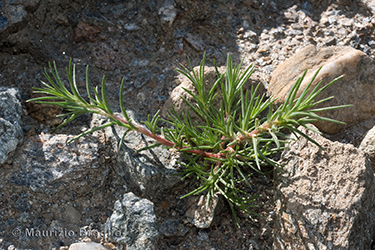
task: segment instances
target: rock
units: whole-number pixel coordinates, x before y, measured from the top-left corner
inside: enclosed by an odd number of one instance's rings
[[[308,84],[319,67],[323,67],[313,83],[312,88],[321,80],[323,86],[343,74],[344,78],[338,81],[331,87],[322,92],[318,98],[321,99],[331,96],[336,97],[333,99],[324,103],[323,106],[332,106],[348,104],[352,104],[353,107],[324,112],[321,112],[320,115],[335,119],[346,123],[346,125],[323,122],[316,122],[315,125],[322,131],[331,134],[337,133],[344,128],[359,122],[370,118],[375,115],[375,110],[372,108],[375,104],[375,90],[374,86],[375,70],[375,61],[364,53],[351,47],[341,46],[335,46],[318,49],[313,45],[309,45],[302,49],[289,59],[281,64],[274,70],[270,84],[269,83],[268,93],[278,98],[277,103],[283,102],[288,94],[291,87],[306,69],[308,72],[297,95],[300,95],[303,90]]]
[[[248,30],[244,33],[243,38],[245,38],[249,40],[255,40],[256,37],[257,39],[257,35],[254,31],[250,30]]]
[[[0,32],[4,31],[8,26],[9,25],[9,21],[7,17],[1,14],[0,15]]]
[[[165,0],[162,5],[159,9],[158,14],[160,17],[161,22],[162,24],[166,24],[170,27],[173,23],[176,18],[177,14],[177,11],[174,5],[175,5],[175,1],[173,0]]]
[[[365,137],[362,141],[359,147],[359,149],[367,153],[371,161],[373,166],[375,166],[375,127],[372,128],[372,129],[368,131]],[[374,168],[373,170],[375,170]]]
[[[274,230],[274,249],[369,249],[374,236],[375,208],[373,204],[375,190],[374,181],[374,174],[369,160],[362,151],[349,144],[343,144],[339,142],[332,142],[313,132],[310,131],[306,133],[325,149],[324,151],[304,138],[291,142],[287,150],[283,153],[281,162],[284,166],[284,173],[277,172],[275,183],[276,214]]]
[[[27,14],[27,13],[22,5],[14,5],[4,4],[4,5],[1,9],[2,13],[0,13],[0,33],[4,31],[15,24],[19,23],[19,22],[23,21]]]
[[[140,71],[137,75],[137,78],[135,79],[133,84],[135,88],[139,89],[141,88],[149,82],[151,78],[151,74],[149,70],[145,70],[141,72]]]
[[[336,39],[335,37],[330,37],[332,38],[328,38],[325,43],[326,46],[332,46],[337,44]]]
[[[129,23],[124,25],[124,29],[126,29],[128,31],[137,31],[141,29],[142,28],[137,25],[133,23]]]
[[[198,37],[192,34],[187,34],[184,38],[184,39],[187,43],[194,51],[198,52],[202,52],[204,51],[206,46],[202,40]]]
[[[175,110],[178,114],[180,114],[187,111],[188,105],[183,101],[182,97],[191,102],[194,100],[184,89],[188,90],[195,94],[198,94],[194,86],[189,79],[184,76],[183,74],[179,74],[177,80],[177,87],[173,89],[172,93],[165,103],[162,109],[162,117],[168,117],[168,113],[172,111],[172,105]],[[217,79],[217,75],[214,67],[204,67],[205,76],[204,74],[205,80],[206,85],[207,83],[207,89],[211,88]],[[225,72],[225,67],[221,67],[218,69],[221,74]],[[194,112],[190,112],[191,117],[197,117]],[[199,69],[199,65],[193,69],[196,73]]]
[[[94,47],[93,50],[93,57],[95,60],[95,66],[101,69],[103,69],[109,71],[119,69],[126,69],[128,66],[130,62],[129,63],[128,57],[126,57],[118,53],[119,48],[117,48],[107,42],[96,42]]]
[[[61,217],[61,221],[67,222],[72,224],[76,222],[81,220],[81,213],[76,210],[73,206],[69,205],[65,205],[61,211],[60,215]]]
[[[98,27],[92,24],[87,23],[82,21],[80,21],[74,31],[73,38],[75,42],[79,42],[85,40],[83,41],[93,42],[95,41],[98,35],[101,31],[102,30]]]
[[[23,131],[21,125],[21,119],[22,109],[21,104],[19,100],[19,94],[18,90],[14,88],[0,87],[0,165],[5,163],[11,161],[9,157],[12,153],[23,140]]]
[[[139,132],[132,131],[127,134],[120,150],[117,148],[126,129],[118,126],[105,128],[106,137],[110,140],[117,159],[117,164],[113,167],[117,173],[131,190],[140,194],[145,197],[153,198],[164,191],[169,189],[180,182],[180,177],[176,175],[178,173],[177,169],[179,168],[178,161],[180,161],[180,155],[176,152],[160,147],[155,148],[137,153],[138,150],[155,143],[153,139],[143,136]],[[103,122],[99,116],[93,116],[92,126],[100,124]],[[122,114],[116,114],[120,116]]]
[[[159,236],[156,223],[156,218],[154,212],[154,207],[153,203],[146,199],[141,199],[130,192],[122,195],[120,199],[115,202],[113,214],[107,220],[107,224],[111,225],[108,232],[122,232],[118,234],[114,233],[109,235],[110,239],[124,246],[129,250],[136,250],[140,249],[149,250],[156,249],[157,243]]]
[[[33,118],[37,120],[38,120],[38,122],[52,126],[56,126],[62,123],[64,119],[62,117],[58,117],[56,116],[62,113],[63,113],[63,108],[54,105],[38,103],[34,102],[28,102],[25,104],[28,115]],[[45,95],[37,93],[32,92],[30,95],[30,99],[45,96]]]
[[[24,1],[18,0],[6,0],[0,3],[0,33],[10,29],[14,32],[16,30],[22,27],[20,24],[24,21],[26,21],[27,14],[27,10],[33,12],[41,0],[28,0]]]
[[[185,214],[187,221],[194,225],[198,228],[209,228],[212,224],[214,220],[214,216],[220,212],[223,207],[221,196],[210,197],[209,207],[206,206],[207,200],[207,195],[202,195],[198,197],[190,197],[186,206],[187,210]]]
[[[104,243],[103,246],[108,250],[108,249],[111,250],[117,250],[116,246],[111,243]]]
[[[9,19],[9,23],[14,24],[21,22],[26,17],[27,13],[25,10],[24,6],[20,5],[13,5],[7,4],[9,5],[5,5],[2,9],[6,14],[4,15],[8,14]]]
[[[184,89],[184,88],[190,91],[195,94],[198,94],[193,84],[190,80],[180,73],[177,79],[178,86],[175,88],[173,90],[163,107],[161,113],[163,117],[168,117],[168,113],[172,111],[172,105],[178,114],[186,113],[188,106],[181,97],[182,97],[191,102],[193,102],[193,98]],[[217,80],[217,74],[215,68],[206,66],[204,70],[204,77],[206,85],[206,89],[210,89]],[[252,86],[256,87],[259,82],[258,78],[253,74],[245,85],[243,89],[251,89],[251,85]],[[261,95],[266,92],[264,85],[260,84],[257,94]],[[219,108],[220,103],[222,100],[222,96],[219,94],[215,100],[216,107]],[[226,67],[223,66],[217,69],[221,75],[226,72]],[[198,116],[193,112],[189,112],[193,120],[194,119],[198,119]],[[199,66],[192,68],[196,73],[199,69]],[[221,90],[216,92],[216,93],[221,93]],[[220,86],[217,87],[220,89]]]
[[[79,243],[74,243],[71,245],[70,246],[68,250],[109,250],[102,245],[94,242],[81,242]]]
[[[12,173],[10,180],[13,184],[30,187],[33,191],[39,191],[56,193],[63,190],[68,190],[70,186],[78,192],[82,186],[94,186],[100,184],[107,172],[100,163],[104,156],[100,156],[99,151],[100,146],[96,140],[92,137],[87,136],[69,144],[66,143],[74,136],[45,134],[41,134],[29,138],[18,152],[18,156],[13,163],[14,168],[19,170]]]
[[[159,228],[159,232],[165,236],[168,237],[180,237],[186,235],[186,234],[188,231],[187,227],[186,227],[176,219],[168,219],[162,223]]]
[[[103,246],[108,250],[117,250],[116,246],[111,243],[104,243]]]

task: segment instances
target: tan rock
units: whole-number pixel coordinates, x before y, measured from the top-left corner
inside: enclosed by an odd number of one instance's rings
[[[373,169],[375,166],[375,127],[372,128],[372,129],[367,132],[359,147],[359,149],[367,153],[372,163]]]
[[[324,151],[304,138],[292,142],[282,156],[283,173],[277,171],[275,180],[276,216],[274,227],[274,249],[333,249],[369,249],[373,239],[375,216],[375,208],[373,204],[375,192],[375,178],[370,162],[362,151],[349,144],[343,144],[339,142],[333,142],[309,130],[308,135],[316,141],[325,149]]]
[[[315,124],[320,130],[330,134],[336,133],[343,129],[356,123],[370,118],[375,115],[375,90],[374,86],[375,72],[375,61],[364,53],[351,47],[346,47],[334,46],[318,49],[313,45],[309,45],[302,49],[289,59],[278,66],[273,73],[271,81],[268,89],[268,93],[278,98],[277,102],[280,103],[285,100],[292,86],[305,70],[309,70],[302,84],[298,96],[311,80],[319,67],[323,66],[312,85],[312,89],[321,80],[323,86],[337,77],[344,75],[344,78],[338,81],[332,86],[328,88],[320,95],[319,100],[333,95],[335,98],[323,104],[323,106],[332,106],[348,104],[352,104],[353,107],[319,113],[321,115],[348,123],[346,125],[342,125],[324,122],[318,122]]]

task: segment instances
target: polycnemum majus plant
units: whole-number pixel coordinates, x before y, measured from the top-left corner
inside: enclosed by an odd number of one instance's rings
[[[315,141],[296,128],[300,126],[313,130],[308,124],[318,120],[340,123],[341,122],[325,117],[319,116],[318,112],[346,107],[351,105],[318,108],[322,104],[334,97],[318,100],[319,94],[339,79],[338,78],[323,86],[320,81],[312,90],[311,85],[319,72],[318,70],[308,85],[299,96],[296,96],[306,72],[298,79],[291,89],[284,103],[276,108],[274,104],[275,98],[257,95],[258,86],[245,91],[244,86],[255,69],[252,65],[242,69],[243,62],[235,66],[228,54],[225,74],[220,74],[216,66],[217,79],[209,89],[206,85],[204,77],[205,55],[200,64],[199,70],[194,71],[190,62],[190,69],[183,66],[178,71],[186,76],[192,83],[196,89],[195,93],[185,89],[193,101],[184,100],[189,108],[184,113],[178,114],[173,107],[167,119],[160,118],[158,111],[153,117],[149,115],[143,126],[137,123],[129,116],[124,106],[123,98],[124,78],[120,87],[120,107],[122,116],[116,116],[109,106],[106,95],[104,76],[100,89],[96,86],[92,91],[89,82],[88,66],[86,70],[87,101],[80,94],[77,87],[75,73],[75,65],[70,61],[67,73],[69,87],[66,87],[60,77],[55,64],[50,64],[50,73],[45,69],[45,76],[48,82],[43,82],[44,88],[34,88],[36,93],[45,95],[27,101],[56,105],[65,109],[67,113],[60,115],[68,117],[54,131],[76,118],[87,113],[94,113],[102,115],[110,119],[107,123],[84,132],[71,140],[74,140],[100,129],[113,125],[125,127],[128,132],[134,130],[154,139],[156,143],[141,150],[147,150],[158,146],[162,146],[175,149],[185,155],[185,161],[180,163],[184,167],[183,178],[193,176],[200,183],[198,187],[182,197],[204,193],[207,197],[207,206],[213,196],[222,195],[228,202],[238,224],[234,207],[238,207],[251,217],[253,213],[251,209],[256,205],[256,197],[249,195],[246,191],[246,187],[251,187],[249,180],[254,172],[263,173],[263,166],[270,166],[277,169],[283,168],[272,156],[284,148],[290,133],[304,137],[319,146]],[[159,126],[159,121],[164,121],[168,126]],[[192,119],[191,113],[196,115],[199,119]],[[221,95],[220,101],[217,95]]]

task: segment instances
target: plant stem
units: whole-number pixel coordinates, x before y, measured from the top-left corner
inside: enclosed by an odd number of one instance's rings
[[[172,142],[156,134],[154,134],[150,131],[144,128],[137,124],[133,124],[136,128],[137,131],[147,136],[168,147],[173,148],[175,147],[175,143]],[[224,155],[221,153],[215,154],[203,151],[204,150],[190,149],[192,150],[187,150],[186,152],[194,154],[203,156],[209,158],[215,158]],[[130,124],[127,120],[117,116],[113,114],[108,114],[102,111],[101,110],[100,114],[125,124]],[[189,148],[185,146],[181,147],[183,148],[176,148],[177,150]]]
[[[227,147],[224,151],[229,153],[234,152],[234,148],[237,143],[243,141],[248,140],[255,136],[256,136],[271,127],[273,122],[269,122],[271,123],[266,123],[250,132],[245,135],[242,134],[238,135],[236,139],[234,139],[238,142]],[[147,129],[144,128],[137,124],[133,124],[137,131],[148,137],[152,138],[163,145],[171,148],[175,148],[175,143],[172,142],[158,135],[153,133]],[[209,158],[216,158],[221,159],[226,157],[226,154],[221,152],[217,153],[212,153],[197,149],[193,149],[185,151],[192,154],[199,155]],[[113,114],[109,114],[102,111],[102,110],[98,109],[102,115],[125,124],[130,124],[127,120],[117,116]],[[181,148],[176,147],[177,150],[185,149],[189,147],[184,146]]]

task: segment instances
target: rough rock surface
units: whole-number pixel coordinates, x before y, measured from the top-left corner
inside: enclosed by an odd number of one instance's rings
[[[0,87],[0,165],[8,161],[9,154],[13,152],[22,141],[23,139],[23,133],[21,121],[22,110],[20,101],[19,100],[19,93],[17,89],[13,88]]]
[[[100,231],[104,230],[96,223],[100,222],[104,225],[107,218],[111,213],[111,208],[116,196],[124,192],[123,187],[115,182],[115,176],[108,166],[109,160],[107,153],[102,148],[103,143],[99,143],[99,138],[91,137],[82,138],[69,144],[65,143],[74,136],[70,135],[54,135],[41,133],[37,136],[29,137],[18,151],[13,160],[12,164],[4,164],[0,169],[0,175],[3,180],[0,184],[0,204],[10,203],[0,206],[0,221],[1,237],[12,239],[17,239],[17,249],[50,249],[58,244],[66,246],[76,241],[83,236],[80,228],[86,226]],[[48,233],[49,237],[40,238],[42,234],[46,235]],[[3,241],[3,245],[8,247],[9,243]],[[16,236],[14,232],[20,232]]]
[[[114,211],[106,223],[110,225],[108,229],[111,232],[120,232],[119,234],[115,233],[111,234],[109,237],[116,242],[126,247],[126,249],[133,250],[141,249],[150,250],[156,249],[158,238],[159,240],[159,234],[157,229],[156,218],[154,212],[154,207],[153,203],[146,199],[141,199],[130,192],[123,195],[114,205]]]
[[[169,219],[165,221],[160,225],[159,230],[160,233],[167,237],[181,237],[185,235],[188,231],[187,227],[183,224],[177,220],[173,219]]]
[[[20,171],[13,173],[11,177],[12,184],[20,185],[24,185],[30,188],[34,191],[39,191],[44,190],[52,184],[54,187],[53,192],[58,192],[64,189],[71,184],[82,186],[94,186],[99,184],[93,178],[99,173],[104,176],[107,171],[101,168],[98,151],[101,146],[95,140],[88,137],[80,139],[69,144],[66,143],[74,136],[60,135],[42,134],[39,136],[29,138],[25,143],[19,152],[21,155],[14,160],[13,166],[20,167]]]
[[[25,104],[28,115],[33,118],[39,121],[40,123],[45,124],[52,126],[56,126],[62,123],[63,122],[63,118],[61,117],[57,117],[57,115],[62,114],[63,110],[61,107],[56,106],[48,104],[44,104],[33,102],[28,102]],[[29,98],[37,98],[42,96],[44,95],[32,93]]]
[[[211,199],[208,208],[206,207],[207,199],[205,195],[190,197],[188,201],[185,215],[187,220],[198,228],[209,228],[213,223],[215,218],[215,214],[217,215],[223,207],[222,197],[220,196],[211,197]]]
[[[363,150],[366,154],[367,153],[372,163],[373,169],[374,171],[375,169],[375,131],[375,127],[372,128],[372,129],[368,131],[361,143],[359,147],[359,149]]]
[[[334,96],[335,98],[323,104],[323,106],[335,106],[339,105],[352,104],[352,107],[324,112],[320,115],[342,121],[347,125],[342,125],[323,122],[317,122],[316,126],[324,132],[332,134],[336,133],[346,126],[350,126],[361,121],[371,118],[375,113],[372,107],[375,105],[375,93],[374,89],[375,83],[375,61],[364,53],[351,47],[345,46],[332,46],[318,49],[315,45],[309,45],[302,49],[293,56],[278,66],[273,73],[271,81],[268,87],[269,94],[278,98],[277,102],[280,103],[285,100],[292,86],[305,70],[308,70],[297,96],[301,94],[304,88],[306,87],[320,67],[323,67],[310,87],[313,88],[321,81],[323,86],[338,77],[344,74],[344,77],[338,81],[331,87],[327,89],[320,95],[319,99],[323,99],[327,97]]]
[[[70,246],[68,250],[108,250],[107,248],[100,244],[93,242],[83,242],[79,243],[75,243]]]
[[[1,2],[0,3],[0,33],[4,32],[4,31],[9,30],[13,32],[16,30],[21,28],[21,25],[26,19],[28,12],[32,12],[36,8],[40,1],[41,0],[28,0],[24,1],[16,0],[6,0]]]
[[[284,173],[278,172],[276,178],[276,218],[274,230],[274,249],[370,249],[374,236],[375,210],[373,205],[375,184],[374,174],[370,162],[363,152],[348,144],[330,141],[317,134],[310,131],[308,135],[321,145],[325,151],[303,138],[299,141],[290,142],[290,149],[285,151],[282,157],[282,162],[285,166]]]
[[[180,176],[177,176],[179,166],[178,163],[180,156],[178,153],[159,147],[137,153],[137,151],[156,142],[154,140],[143,136],[139,133],[132,131],[127,134],[120,150],[118,148],[122,137],[126,130],[126,129],[118,126],[105,128],[105,135],[110,141],[114,150],[117,162],[114,168],[117,173],[121,177],[128,188],[134,192],[138,193],[145,197],[153,198],[162,192],[169,189],[175,185],[180,181]],[[93,124],[103,122],[102,117],[97,117],[98,119],[94,118]]]

